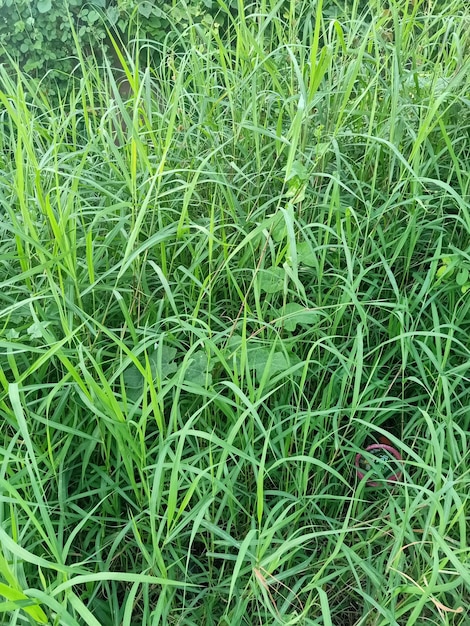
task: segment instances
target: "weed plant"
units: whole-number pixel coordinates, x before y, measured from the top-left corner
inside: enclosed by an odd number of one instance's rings
[[[128,87],[121,89],[115,69],[78,56],[84,78],[54,102],[23,73],[13,77],[0,68],[0,570],[0,623],[103,626],[182,625],[464,626],[469,623],[470,237],[469,14],[464,2],[393,1],[386,11],[377,0],[335,11],[321,3],[263,2],[239,6],[227,30],[201,35],[196,26],[180,34],[177,48],[161,45],[159,64],[144,66],[139,52],[157,44],[137,41],[134,52],[115,47]],[[357,478],[353,459],[366,444],[386,436],[403,457],[401,480],[373,489]]]

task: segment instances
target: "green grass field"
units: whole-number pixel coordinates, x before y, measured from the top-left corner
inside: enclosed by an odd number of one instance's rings
[[[470,106],[470,11],[464,0],[443,2],[394,0],[386,12],[376,0],[333,16],[328,3],[262,1],[258,6],[242,6],[226,32],[193,28],[181,34],[178,49],[161,48],[159,61],[148,67],[134,51],[117,48],[126,81],[108,64],[79,57],[83,75],[57,100],[23,74],[0,70],[0,621],[4,625],[105,626],[261,626],[285,624],[336,626],[465,626],[470,624]],[[403,456],[401,479],[375,488],[356,477],[355,454],[384,435]]]

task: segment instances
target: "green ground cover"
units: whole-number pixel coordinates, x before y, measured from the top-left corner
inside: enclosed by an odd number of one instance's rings
[[[161,47],[159,61],[146,68],[141,56],[117,48],[127,81],[124,90],[113,67],[81,59],[83,77],[55,102],[24,74],[0,73],[0,623],[103,626],[184,625],[465,626],[470,620],[469,476],[470,380],[470,13],[462,0],[437,4],[401,0],[384,10],[377,1],[342,12],[308,2],[241,4],[227,32],[192,29],[180,34],[178,49]],[[403,456],[402,476],[395,486],[369,487],[355,475],[354,459],[363,446],[385,435]]]

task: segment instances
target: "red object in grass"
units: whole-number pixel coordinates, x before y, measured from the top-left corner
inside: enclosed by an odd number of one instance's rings
[[[376,457],[381,450],[387,452],[391,455],[398,461],[402,461],[402,457],[398,451],[388,443],[381,443],[377,444],[371,444],[365,448],[365,452],[369,452]],[[357,474],[360,480],[362,480],[367,472],[371,469],[371,467],[368,462],[363,456],[363,452],[356,455],[355,463]],[[400,471],[384,479],[385,483],[392,483],[397,481],[402,477],[402,472]],[[378,487],[383,486],[383,482],[379,482],[368,480],[366,484],[372,487]],[[361,468],[361,462],[370,466],[365,468]]]

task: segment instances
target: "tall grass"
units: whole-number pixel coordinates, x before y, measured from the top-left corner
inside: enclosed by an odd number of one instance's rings
[[[469,427],[470,333],[469,14],[464,3],[393,2],[386,12],[377,1],[334,14],[330,3],[263,3],[239,6],[226,29],[182,32],[177,49],[161,46],[159,62],[146,67],[138,50],[154,45],[140,41],[135,52],[115,47],[127,88],[112,65],[80,58],[82,78],[55,102],[25,75],[0,69],[0,356],[2,441],[0,455],[0,605],[2,623],[107,626],[305,624],[377,626],[469,623]],[[373,489],[355,477],[355,453],[384,434],[403,455],[403,476],[395,486]]]

